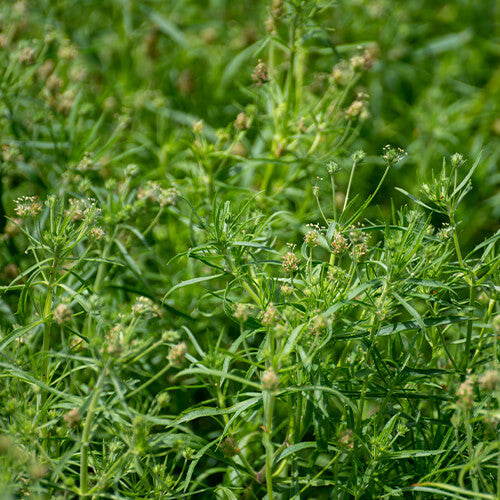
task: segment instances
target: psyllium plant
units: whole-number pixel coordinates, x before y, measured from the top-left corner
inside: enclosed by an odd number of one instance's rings
[[[5,498],[199,498],[242,499],[498,498],[500,493],[499,386],[498,232],[491,216],[494,199],[482,200],[495,183],[493,146],[475,155],[494,135],[495,81],[488,73],[493,44],[481,44],[489,20],[473,5],[448,5],[435,11],[422,0],[403,7],[386,2],[263,1],[166,4],[157,0],[126,2],[80,2],[77,16],[69,0],[20,1],[0,5],[0,464],[0,490]],[[451,153],[463,143],[473,160]],[[485,68],[471,64],[478,53]]]

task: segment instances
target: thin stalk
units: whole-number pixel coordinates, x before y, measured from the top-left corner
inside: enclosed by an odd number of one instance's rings
[[[266,451],[266,483],[268,500],[273,500],[273,476],[272,472],[274,451],[271,438],[272,432],[272,426],[274,406],[274,400],[275,396],[270,392],[264,395],[264,405],[265,427],[265,432],[263,438],[263,444]]]
[[[88,491],[88,457],[90,433],[96,408],[101,385],[104,380],[104,378],[106,371],[106,367],[104,367],[93,390],[90,404],[85,421],[82,437],[81,447],[80,472],[80,488],[81,496],[86,496]]]
[[[151,384],[157,380],[165,373],[166,373],[171,366],[170,362],[158,372],[139,387],[131,392],[126,396],[127,399],[142,391],[143,390]]]
[[[452,226],[453,230],[452,232],[453,236],[453,240],[456,252],[457,257],[460,264],[460,266],[463,270],[465,268],[463,259],[459,243],[458,238],[456,227],[456,223],[455,218],[453,212],[450,210],[448,214],[450,221],[450,225]]]
[[[469,366],[470,360],[470,352],[472,335],[473,323],[473,319],[469,319],[467,323],[466,341],[465,348],[465,360],[464,373],[466,373]],[[475,302],[475,286],[471,283],[470,289],[469,302],[469,313],[472,315]]]
[[[143,236],[145,236],[156,226],[158,221],[163,213],[164,209],[164,207],[161,207],[157,214],[151,223],[143,233]]]
[[[231,257],[228,252],[225,255],[225,259],[230,269],[232,274],[237,278],[238,278],[241,284],[252,298],[257,305],[262,308],[262,303],[258,295],[245,280],[241,279],[239,275],[238,271]]]
[[[471,362],[471,365],[474,365],[476,359],[479,355],[481,353],[484,342],[485,337],[484,336],[486,330],[486,326],[484,326],[481,330],[479,335],[479,339],[477,347]],[[489,302],[488,307],[483,324],[487,326],[489,322],[492,314],[492,312],[496,302],[495,300],[490,299]]]
[[[348,203],[349,196],[352,183],[354,174],[357,164],[357,162],[353,162],[353,166],[352,167],[350,176],[347,189],[343,207],[342,211],[344,211],[345,210]]]
[[[470,420],[469,410],[466,410],[465,415],[467,440],[467,444],[469,455],[470,461],[474,455],[474,447],[472,441],[472,432]],[[471,479],[474,492],[478,492],[479,491],[477,478],[474,472],[476,471],[476,467],[474,467],[471,475]]]
[[[334,177],[334,173],[330,174],[331,179],[332,195],[332,200],[334,221],[338,220],[337,219],[337,215],[336,198],[335,182]]]
[[[98,294],[101,290],[104,279],[106,267],[106,262],[100,262],[96,277],[94,288],[95,293]],[[115,227],[114,231],[105,247],[102,256],[103,261],[108,258],[109,254],[114,243],[115,235],[116,237],[117,228]]]
[[[45,358],[43,362],[43,372],[45,373],[47,384],[49,377],[49,367],[48,352],[50,348],[51,333],[52,327],[52,320],[51,316],[55,277],[57,268],[57,258],[55,257],[49,273],[49,279],[43,313],[44,329],[43,336],[42,353]]]

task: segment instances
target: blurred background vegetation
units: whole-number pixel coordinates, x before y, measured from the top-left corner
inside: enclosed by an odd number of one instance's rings
[[[268,1],[107,1],[44,1],[5,3],[2,10],[3,66],[6,72],[13,49],[34,45],[36,64],[51,59],[57,66],[60,90],[67,101],[51,107],[45,86],[50,70],[43,74],[32,66],[24,81],[12,81],[7,73],[2,80],[2,140],[5,145],[4,163],[16,163],[11,168],[4,164],[4,204],[11,214],[13,198],[28,192],[46,193],[70,164],[79,162],[86,151],[91,151],[104,167],[100,174],[109,176],[109,168],[123,168],[124,161],[140,164],[143,179],[169,179],[185,183],[188,175],[199,176],[192,153],[192,124],[202,118],[209,141],[219,129],[225,129],[245,107],[257,105],[251,75],[258,58],[265,58],[271,35],[269,21],[273,9]],[[301,27],[304,87],[315,96],[324,91],[325,76],[358,46],[372,48],[375,63],[355,85],[369,95],[369,119],[365,120],[350,150],[363,148],[369,156],[378,155],[387,142],[407,149],[410,157],[400,170],[392,173],[377,200],[382,210],[390,208],[390,198],[401,196],[392,188],[397,185],[410,191],[434,169],[438,170],[443,157],[459,151],[472,162],[482,152],[480,165],[473,178],[474,191],[467,197],[464,213],[471,231],[464,238],[473,243],[495,228],[500,212],[498,159],[500,154],[500,45],[497,1],[461,0],[453,2],[360,1],[314,2],[318,11]],[[241,157],[263,156],[258,120],[238,152]],[[366,190],[379,178],[376,170],[366,168],[357,172],[357,188]],[[15,162],[7,147],[15,144],[24,161]],[[276,39],[287,38],[287,25],[273,33]],[[258,187],[252,175],[237,184]],[[127,122],[127,133],[115,129],[120,122]],[[287,67],[286,54],[274,65]],[[281,168],[292,168],[293,159]],[[340,152],[331,150],[331,160]]]

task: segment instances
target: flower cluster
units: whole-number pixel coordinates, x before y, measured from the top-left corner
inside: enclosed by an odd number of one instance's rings
[[[91,152],[85,152],[82,159],[81,160],[78,164],[76,168],[77,170],[81,172],[85,172],[93,169],[97,166],[96,165],[93,159],[93,153]]]
[[[471,408],[474,401],[473,384],[470,378],[462,382],[458,389],[456,394],[457,396],[459,405],[466,408]]]
[[[267,391],[274,391],[278,389],[279,385],[279,381],[278,377],[276,373],[272,367],[271,367],[264,371],[261,378],[262,388]]]
[[[143,296],[138,296],[132,308],[132,314],[135,316],[142,316],[157,317],[161,315],[161,312],[159,308],[150,298]]]
[[[148,200],[154,203],[158,203],[162,207],[169,205],[175,205],[179,196],[179,191],[175,188],[170,188],[166,189],[161,187],[159,183],[151,181],[148,181],[145,187],[141,186],[139,189],[137,197],[140,200]]]
[[[363,120],[368,118],[369,114],[367,109],[369,96],[363,92],[358,92],[355,102],[354,100],[346,111],[346,116],[348,120],[358,117]]]
[[[90,229],[89,236],[92,240],[96,241],[101,240],[104,236],[105,233],[103,229],[99,227],[94,227]]]
[[[252,78],[258,87],[260,87],[265,83],[269,81],[268,72],[267,66],[265,64],[260,58],[252,74]]]
[[[125,327],[120,323],[118,323],[113,326],[109,332],[105,337],[107,342],[106,352],[113,356],[119,356],[123,349],[123,344],[125,333]]]
[[[340,231],[337,230],[333,232],[331,244],[332,251],[336,254],[340,254],[347,250],[348,246],[348,242],[346,238],[344,237]]]
[[[267,309],[263,312],[262,317],[262,323],[266,326],[271,326],[277,322],[279,318],[279,314],[277,310],[274,305],[270,303]]]
[[[352,56],[350,60],[350,63],[354,71],[361,70],[367,70],[371,68],[376,60],[377,51],[376,47],[372,49],[366,49],[363,53]]]
[[[251,305],[242,303],[238,303],[236,307],[236,309],[234,313],[234,318],[241,323],[244,323],[248,318],[250,314],[251,310]]]
[[[24,218],[30,216],[35,216],[39,214],[42,209],[43,205],[37,196],[25,196],[18,198],[15,202],[16,205],[14,210],[18,216]]]
[[[64,419],[65,421],[67,426],[72,429],[73,428],[77,426],[80,422],[81,421],[81,417],[78,408],[74,408],[70,410],[64,415]]]
[[[101,209],[97,207],[94,199],[90,198],[86,200],[74,198],[71,198],[68,203],[69,203],[69,208],[65,212],[65,217],[70,217],[72,221],[85,220],[89,224],[93,223],[101,214]]]
[[[368,251],[368,235],[364,233],[358,229],[354,229],[350,231],[349,235],[354,244],[352,251],[356,259],[360,259],[365,257]]]
[[[53,313],[54,320],[60,325],[67,322],[71,320],[72,316],[72,313],[70,308],[66,304],[62,303],[56,307],[56,308]]]
[[[305,234],[304,239],[304,240],[309,247],[315,247],[318,245],[319,241],[318,239],[319,235],[318,231],[314,230],[310,230]]]
[[[178,365],[182,363],[184,359],[187,352],[187,345],[184,341],[177,344],[171,348],[169,353],[167,357],[168,361],[173,365]]]
[[[407,157],[407,152],[400,148],[396,148],[390,145],[386,145],[383,149],[383,153],[382,157],[388,165],[393,165],[397,163],[402,160],[406,155]]]
[[[234,125],[236,129],[241,131],[249,128],[249,119],[247,115],[243,112],[240,112],[237,116],[234,122]]]
[[[282,261],[282,265],[283,269],[287,272],[293,272],[298,270],[298,259],[294,252],[292,251],[288,251],[283,257]]]

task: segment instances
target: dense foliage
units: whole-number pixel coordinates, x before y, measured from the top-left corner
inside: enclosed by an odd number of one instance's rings
[[[406,2],[295,0],[208,2],[22,0],[0,4],[0,125],[1,129],[0,236],[0,489],[5,498],[394,498],[498,498],[500,487],[499,255],[498,251],[500,108],[498,4],[465,0],[440,5],[424,0]]]

